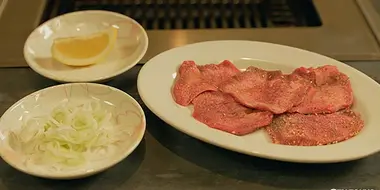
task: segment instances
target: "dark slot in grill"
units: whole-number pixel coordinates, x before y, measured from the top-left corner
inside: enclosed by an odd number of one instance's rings
[[[209,29],[232,28],[261,28],[284,27],[310,27],[322,25],[320,18],[313,4],[312,0],[62,0],[50,0],[45,10],[42,22],[59,15],[75,11],[84,10],[108,10],[124,14],[136,20],[147,30],[162,30],[185,29]]]

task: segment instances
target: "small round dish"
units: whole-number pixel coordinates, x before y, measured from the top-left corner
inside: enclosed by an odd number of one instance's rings
[[[148,37],[145,31],[141,25],[131,18],[121,14],[113,12],[96,10],[91,10],[87,11],[79,11],[65,14],[54,18],[42,24],[33,31],[26,40],[24,47],[24,56],[29,66],[36,72],[43,76],[59,82],[99,82],[108,80],[128,70],[138,63],[146,53],[148,46]],[[114,48],[112,50],[105,60],[100,63],[94,65],[83,67],[73,67],[67,66],[59,62],[52,58],[51,49],[54,39],[58,38],[87,35],[103,31],[110,27],[114,27],[118,29],[118,34]]]
[[[70,84],[63,84],[43,89],[33,93],[23,98],[9,108],[0,119],[0,153],[3,160],[16,169],[25,173],[35,176],[53,179],[73,179],[86,177],[103,171],[115,165],[120,162],[130,154],[138,145],[141,141],[145,132],[146,125],[144,112],[136,100],[124,92],[115,88],[100,84],[86,83],[72,83]],[[60,102],[81,103],[90,100],[96,100],[107,105],[104,109],[112,113],[112,118],[118,125],[127,131],[126,136],[122,136],[124,140],[113,149],[112,153],[108,153],[100,158],[94,158],[84,164],[68,169],[59,170],[45,168],[51,168],[50,165],[29,164],[25,164],[26,157],[23,152],[15,150],[11,145],[10,140],[10,130],[22,126],[22,117],[34,117],[50,113],[53,108]]]

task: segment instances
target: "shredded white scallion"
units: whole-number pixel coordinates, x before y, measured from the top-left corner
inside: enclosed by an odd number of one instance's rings
[[[27,163],[31,162],[38,165],[50,165],[59,170],[69,167],[74,167],[82,165],[100,155],[107,155],[110,148],[111,150],[117,143],[122,141],[125,133],[114,122],[112,114],[102,107],[101,102],[95,100],[77,106],[73,106],[65,103],[54,108],[51,113],[43,116],[34,117],[29,119],[24,119],[21,127],[10,131],[9,136],[9,143],[13,149],[16,149],[28,157]]]

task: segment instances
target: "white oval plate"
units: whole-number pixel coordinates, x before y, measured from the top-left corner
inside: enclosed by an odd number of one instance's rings
[[[179,47],[162,53],[153,58],[144,65],[139,74],[138,81],[138,90],[142,99],[149,109],[168,124],[189,135],[211,144],[234,151],[254,156],[292,162],[315,163],[339,162],[358,159],[380,151],[380,129],[379,125],[380,121],[380,91],[379,84],[361,72],[345,64],[330,58],[311,52],[281,45],[260,42],[242,41],[211,41]],[[223,59],[231,60],[240,70],[252,65],[265,69],[279,69],[288,73],[299,66],[314,67],[328,64],[337,66],[340,70],[351,78],[352,86],[355,95],[354,110],[361,113],[365,122],[365,127],[357,136],[343,142],[331,145],[307,147],[278,145],[272,143],[263,130],[241,137],[232,135],[206,126],[192,117],[190,109],[176,104],[171,96],[171,90],[178,67],[185,60],[193,60],[198,64],[217,63]]]
[[[61,82],[96,82],[108,80],[128,70],[138,63],[146,53],[148,46],[148,38],[146,32],[141,25],[131,18],[121,14],[107,11],[90,10],[88,11],[79,11],[62,15],[54,18],[42,24],[33,31],[26,40],[24,47],[24,56],[26,61],[33,70],[45,77]],[[111,26],[119,29],[115,46],[106,59],[102,62],[94,65],[83,67],[73,67],[67,66],[53,59],[51,53],[51,49],[54,39],[62,37],[79,36],[86,35],[106,30]]]
[[[111,167],[126,158],[138,145],[142,139],[145,132],[146,125],[144,112],[136,100],[124,92],[115,88],[106,85],[87,83],[73,83],[54,86],[37,91],[23,98],[17,102],[6,111],[0,119],[0,153],[3,160],[13,167],[28,174],[44,178],[61,179],[69,179],[86,177],[103,171]],[[113,113],[114,118],[124,127],[126,127],[130,135],[126,137],[126,141],[122,142],[122,146],[118,146],[117,153],[107,155],[107,158],[97,161],[91,161],[87,164],[78,167],[73,170],[58,171],[50,170],[44,166],[40,166],[30,165],[26,166],[23,161],[25,157],[22,153],[16,151],[11,148],[8,143],[8,139],[9,129],[13,127],[17,127],[21,126],[21,118],[29,116],[33,117],[50,113],[51,109],[63,101],[67,101],[70,103],[79,104],[92,99],[96,99],[108,105],[105,109]],[[135,114],[127,114],[127,112],[132,112]]]

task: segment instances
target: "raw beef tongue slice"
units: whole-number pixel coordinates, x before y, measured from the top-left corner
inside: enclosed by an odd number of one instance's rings
[[[196,65],[194,61],[184,61],[181,65],[178,72],[177,79],[174,85],[173,90],[173,96],[176,103],[180,105],[185,106],[189,105],[194,98],[200,94],[206,91],[216,91],[217,87],[209,83],[203,79],[200,71]]]
[[[217,86],[221,83],[230,78],[238,73],[240,73],[240,70],[233,65],[234,64],[227,60],[225,60],[218,64],[215,64],[199,65],[198,68],[202,74],[203,78],[209,83],[215,86]]]
[[[301,146],[309,146],[324,145],[338,142],[346,140],[354,136],[360,132],[364,125],[363,121],[360,117],[360,115],[350,110],[343,110],[330,114],[316,114],[306,115],[298,113],[291,113],[279,115],[273,119],[273,121],[266,129],[273,142],[277,144]]]
[[[297,75],[283,75],[281,71],[267,71],[254,67],[250,67],[245,71],[236,75],[218,86],[220,90],[231,95],[240,103],[248,107],[272,112],[276,114],[284,113],[296,105],[301,103],[306,95],[310,86],[310,82]]]
[[[316,113],[332,113],[344,109],[349,108],[353,103],[353,93],[349,79],[349,77],[342,73],[334,66],[327,65],[313,69],[314,68],[300,68],[295,70],[293,74],[301,76],[307,79],[313,83],[312,89],[302,103],[297,106],[293,107],[289,112],[296,112],[305,114]]]
[[[233,97],[219,91],[214,92],[205,92],[196,97],[193,101],[194,107],[193,117],[199,121],[213,128],[237,135],[245,135],[253,132],[260,128],[268,125],[271,123],[273,115],[271,112],[265,111],[259,111],[248,108],[236,102]]]

